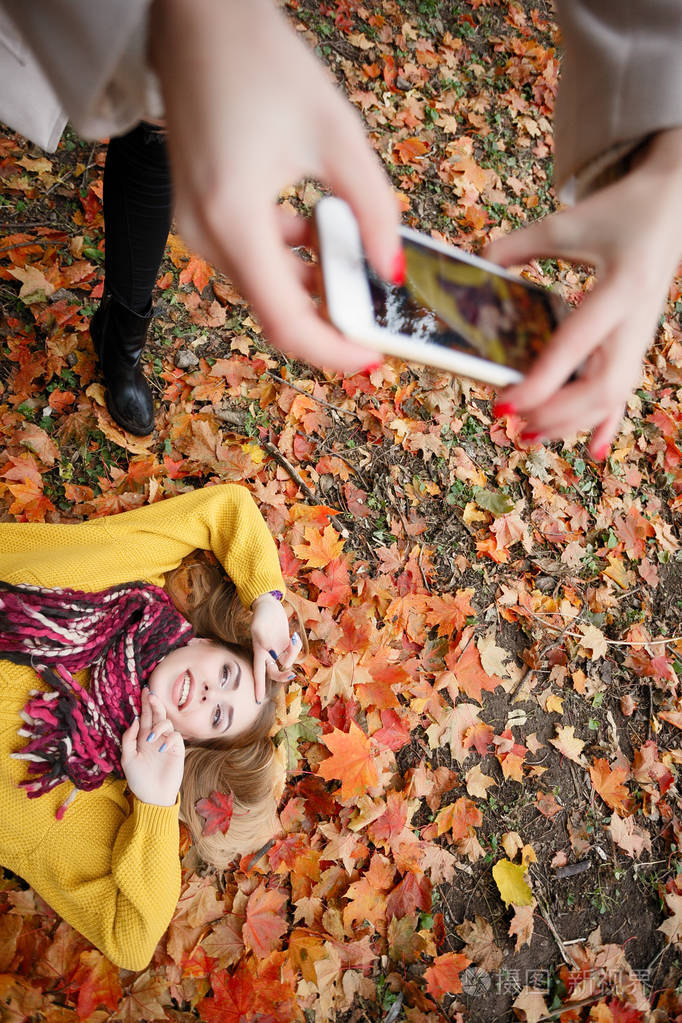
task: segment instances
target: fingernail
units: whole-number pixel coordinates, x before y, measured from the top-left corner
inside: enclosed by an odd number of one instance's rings
[[[159,748],[159,752],[161,753],[165,751],[167,747],[167,744],[164,742]]]
[[[405,283],[406,275],[406,257],[403,249],[400,249],[396,254],[393,261],[392,276],[391,280],[396,286],[400,286]]]
[[[291,672],[287,677],[287,681],[290,681],[294,679],[295,677],[295,673]]]
[[[255,701],[258,706],[260,706],[262,704],[262,700],[260,700],[256,699]]]
[[[275,651],[271,649],[269,652],[269,654],[274,661],[277,661],[278,657],[277,653]]]
[[[294,643],[298,643],[300,642],[300,638],[298,632],[294,632],[291,638],[291,642]]]
[[[593,457],[597,461],[604,461],[609,453],[610,449],[610,444],[608,443],[601,447],[595,452]]]
[[[367,372],[368,373],[373,371],[379,368],[383,365],[383,361],[376,361],[369,364],[363,368],[363,372]]]
[[[516,414],[516,408],[513,403],[503,402],[494,403],[492,410],[494,415],[497,417],[508,415]]]
[[[149,733],[149,734],[146,741],[149,742],[153,741],[155,737],[155,733],[153,731]]]
[[[538,432],[525,432],[520,435],[520,439],[525,442],[532,442],[538,439],[542,435]]]

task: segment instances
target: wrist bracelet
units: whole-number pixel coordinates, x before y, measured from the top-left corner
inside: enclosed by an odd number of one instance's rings
[[[280,602],[283,600],[283,592],[278,590],[272,590],[259,595],[253,602],[254,605],[261,597],[266,595],[271,596],[275,599]]]

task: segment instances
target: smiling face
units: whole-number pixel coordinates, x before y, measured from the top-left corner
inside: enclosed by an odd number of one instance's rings
[[[150,675],[148,682],[149,690],[162,700],[168,718],[175,729],[186,739],[204,740],[235,737],[253,725],[262,710],[255,700],[253,671],[250,662],[224,646],[205,639],[194,638],[185,646],[175,650],[162,659]]]

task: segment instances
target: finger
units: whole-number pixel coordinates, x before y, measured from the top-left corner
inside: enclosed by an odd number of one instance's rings
[[[319,270],[317,264],[306,263],[301,260],[297,260],[295,267],[295,273],[299,283],[309,295],[320,295],[321,291],[319,279]]]
[[[141,697],[140,724],[140,729],[146,733],[152,728],[152,707],[150,701],[150,692],[147,686],[142,688]]]
[[[588,448],[590,455],[597,461],[601,462],[606,459],[623,417],[624,409],[624,405],[615,410],[595,428],[592,434]]]
[[[347,116],[338,119],[327,145],[325,153],[324,175],[326,181],[337,195],[349,203],[357,220],[364,249],[377,272],[386,280],[393,280],[395,275],[395,262],[401,248],[398,230],[400,221],[398,203],[386,174],[378,158],[371,149],[360,121],[353,111],[349,110]]]
[[[171,729],[170,732],[164,730],[155,735],[154,739],[147,738],[146,748],[158,752],[165,752],[173,740],[172,739],[175,730]]]
[[[168,737],[174,729],[172,724],[167,718],[153,723],[152,728],[147,734],[141,731],[140,738],[140,744],[143,740],[148,743],[153,742],[160,737]]]
[[[136,751],[137,743],[137,738],[140,726],[140,720],[136,716],[129,727],[123,734],[121,740],[122,756],[133,757]]]
[[[623,311],[619,295],[610,287],[608,282],[598,285],[578,309],[565,319],[555,332],[549,345],[537,359],[528,373],[520,383],[506,389],[499,398],[502,402],[511,404],[520,413],[537,408],[553,396],[570,377],[583,363],[592,350],[601,344],[605,344]]]
[[[269,655],[261,646],[254,646],[253,664],[254,678],[254,694],[257,703],[261,704],[265,696],[266,688],[266,668],[267,662],[271,660]]]
[[[285,244],[293,248],[300,247],[312,248],[313,243],[313,229],[311,219],[291,212],[277,205],[276,214],[280,234]]]
[[[157,729],[161,722],[167,721],[166,711],[163,703],[159,697],[155,694],[150,692],[149,697],[149,704],[151,709],[152,719],[152,728]]]
[[[578,213],[572,209],[552,215],[491,242],[482,251],[483,257],[502,266],[522,265],[536,258],[548,257],[561,258],[577,262],[586,262],[596,266],[601,265],[602,259],[591,239],[590,223],[586,224],[582,212]]]
[[[301,653],[301,644],[297,633],[294,633],[286,649],[281,653],[277,659],[277,666],[282,670],[289,669]]]
[[[240,252],[239,274],[241,286],[256,310],[268,339],[277,347],[293,356],[329,369],[352,373],[376,360],[376,353],[347,339],[323,320],[296,275],[295,259],[282,243],[271,209],[258,209],[241,218],[241,222],[248,225],[248,231],[234,223],[233,241]]]
[[[295,676],[295,672],[292,671],[291,667],[287,668],[279,668],[270,664],[267,667],[267,674],[268,678],[275,682],[281,683],[285,683],[292,680]]]

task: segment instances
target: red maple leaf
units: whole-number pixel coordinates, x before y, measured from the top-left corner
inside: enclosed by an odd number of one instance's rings
[[[195,810],[206,820],[201,832],[205,836],[209,836],[219,832],[225,835],[229,828],[233,813],[234,805],[234,793],[224,793],[213,790],[208,797],[198,800],[195,804]]]

